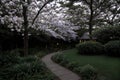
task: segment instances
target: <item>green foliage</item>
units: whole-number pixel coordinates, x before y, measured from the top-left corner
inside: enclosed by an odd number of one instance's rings
[[[34,47],[36,48],[29,48],[29,54],[35,54],[39,52],[40,51],[39,47]]]
[[[20,57],[3,54],[1,55],[0,56],[0,67],[1,65],[0,72],[0,79],[3,80],[52,80],[54,79],[54,75],[49,73],[51,72],[46,68],[45,64],[41,62],[41,60],[37,57],[32,56],[24,57]]]
[[[42,51],[39,50],[42,50],[38,48],[40,47],[37,47],[33,48],[29,48],[29,49],[28,53],[29,51],[29,55],[35,55],[41,58],[42,57],[45,55],[46,55],[47,51],[46,50]],[[24,56],[24,50],[19,48],[17,48],[15,49],[10,51],[9,54],[13,55],[14,56]],[[32,57],[34,56],[30,56],[28,58]]]
[[[23,56],[23,51],[24,53],[23,49],[17,48],[12,50],[11,50],[9,54],[13,55],[14,56]]]
[[[112,40],[120,40],[120,26],[118,25],[114,26],[108,26],[103,28],[97,29],[98,30],[94,31],[93,36],[95,36],[98,40],[100,42],[105,43]]]
[[[34,62],[40,59],[36,58],[38,57],[32,56],[26,56],[28,57],[23,57],[21,58],[21,62],[25,62],[29,63]]]
[[[88,30],[84,28],[82,28],[76,31],[78,36],[80,37],[83,36],[84,33],[87,32],[88,32]]]
[[[80,72],[81,76],[83,79],[81,80],[96,80],[97,76],[98,73],[97,73],[96,69],[92,67],[92,66],[88,64],[89,65],[86,65],[82,67]]]
[[[104,53],[104,48],[102,44],[98,42],[89,41],[85,41],[87,42],[80,43],[77,45],[78,53],[84,55],[98,55]]]
[[[79,63],[74,62],[70,62],[66,57],[61,54],[57,54],[53,56],[52,59],[54,61],[57,63],[58,63],[63,66],[64,66],[73,71],[77,72],[81,72],[79,71],[80,69],[80,68],[78,64]]]
[[[79,72],[80,68],[78,64],[79,63],[74,62],[70,62],[65,66],[71,70]]]
[[[110,56],[113,56],[120,57],[120,41],[111,41],[105,44],[105,46],[106,54]]]
[[[44,65],[42,65],[44,64],[39,61],[34,61],[36,62],[29,63],[25,63],[17,64],[12,67],[8,70],[8,74],[7,74],[10,79],[12,78],[12,80],[24,80],[29,77],[35,74],[40,73],[38,74],[43,73],[44,75],[44,72],[46,69]]]
[[[67,64],[68,64],[68,60],[65,58],[66,57],[60,54],[58,54],[54,56],[53,55],[52,60],[53,60],[58,63],[64,66]]]
[[[0,54],[0,66],[2,67],[6,67],[4,68],[8,67],[13,66],[11,65],[17,64],[21,62],[19,57],[16,57],[7,53],[3,53],[5,54]]]

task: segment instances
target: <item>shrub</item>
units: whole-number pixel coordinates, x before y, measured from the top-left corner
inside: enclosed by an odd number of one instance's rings
[[[114,40],[120,40],[120,26],[118,25],[114,26],[108,26],[103,28],[103,27],[94,31],[93,34],[94,38],[95,36],[99,42],[106,43],[109,41]]]
[[[71,70],[76,71],[77,71],[79,66],[77,62],[70,62],[65,66]]]
[[[41,50],[37,47],[33,48],[30,48],[28,52],[30,54],[35,54],[39,52]]]
[[[57,54],[53,56],[52,59],[52,60],[61,65],[66,67],[71,70],[77,72],[81,72],[77,70],[80,70],[80,68],[77,62],[70,62],[66,57],[61,54]]]
[[[0,54],[0,66],[3,67],[10,67],[12,65],[17,64],[21,62],[19,57],[17,57],[7,53],[3,54]]]
[[[68,60],[65,58],[66,57],[61,54],[57,54],[53,56],[52,59],[54,61],[64,66],[66,66],[68,64]]]
[[[113,56],[120,57],[120,41],[111,41],[105,44],[105,46],[106,54],[110,56]]]
[[[78,49],[78,53],[84,55],[98,55],[104,53],[104,48],[102,44],[98,42],[88,41],[86,42],[80,43],[76,46],[78,46],[77,49]]]
[[[25,62],[30,63],[35,61],[39,59],[38,58],[34,56],[26,56],[28,57],[23,57],[21,58],[21,62]]]
[[[25,57],[19,57],[7,55],[0,55],[0,67],[1,65],[0,72],[0,80],[52,80],[54,79],[54,75],[52,74],[50,74],[49,69],[48,71],[44,63],[41,62],[38,58],[33,56]]]
[[[92,66],[88,64],[89,65],[86,65],[82,67],[80,72],[82,79],[83,80],[96,80],[97,76],[98,73],[97,73],[96,69],[92,67]]]

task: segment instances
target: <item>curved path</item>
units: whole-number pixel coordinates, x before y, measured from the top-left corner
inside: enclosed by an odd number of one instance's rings
[[[80,77],[76,74],[69,70],[63,67],[62,67],[59,65],[55,63],[51,60],[51,57],[56,54],[58,53],[53,53],[51,54],[50,54],[42,58],[42,61],[46,64],[47,68],[51,70],[54,74],[62,80],[80,80]]]

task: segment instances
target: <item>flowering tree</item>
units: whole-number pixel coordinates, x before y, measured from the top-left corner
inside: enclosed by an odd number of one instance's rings
[[[0,5],[1,3],[0,10],[0,24],[6,24],[12,30],[17,30],[19,32],[23,32],[24,38],[24,54],[27,55],[28,53],[28,34],[30,34],[30,29],[33,29],[38,31],[42,31],[51,36],[53,36],[57,38],[61,38],[65,40],[75,39],[76,35],[77,34],[73,30],[78,28],[74,26],[74,25],[67,21],[63,19],[64,17],[64,15],[63,14],[59,14],[59,12],[64,12],[64,9],[61,9],[59,4],[57,0],[56,1],[50,0],[0,0]]]
[[[69,20],[76,25],[81,25],[79,26],[87,27],[89,30],[89,34],[91,35],[94,28],[97,27],[103,26],[107,24],[110,25],[120,24],[120,4],[119,6],[120,1],[118,0],[68,0],[66,1],[61,1],[62,6],[64,7],[68,7],[68,11],[67,9],[66,15],[67,13],[68,15],[67,19]],[[92,36],[89,37],[92,38]]]

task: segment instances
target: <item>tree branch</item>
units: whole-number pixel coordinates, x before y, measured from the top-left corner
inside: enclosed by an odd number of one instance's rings
[[[37,14],[34,18],[32,22],[32,26],[39,15],[41,11],[51,0],[49,0],[45,3],[44,4],[39,10]]]
[[[86,0],[83,1],[87,2],[85,3],[89,5],[89,2]]]

